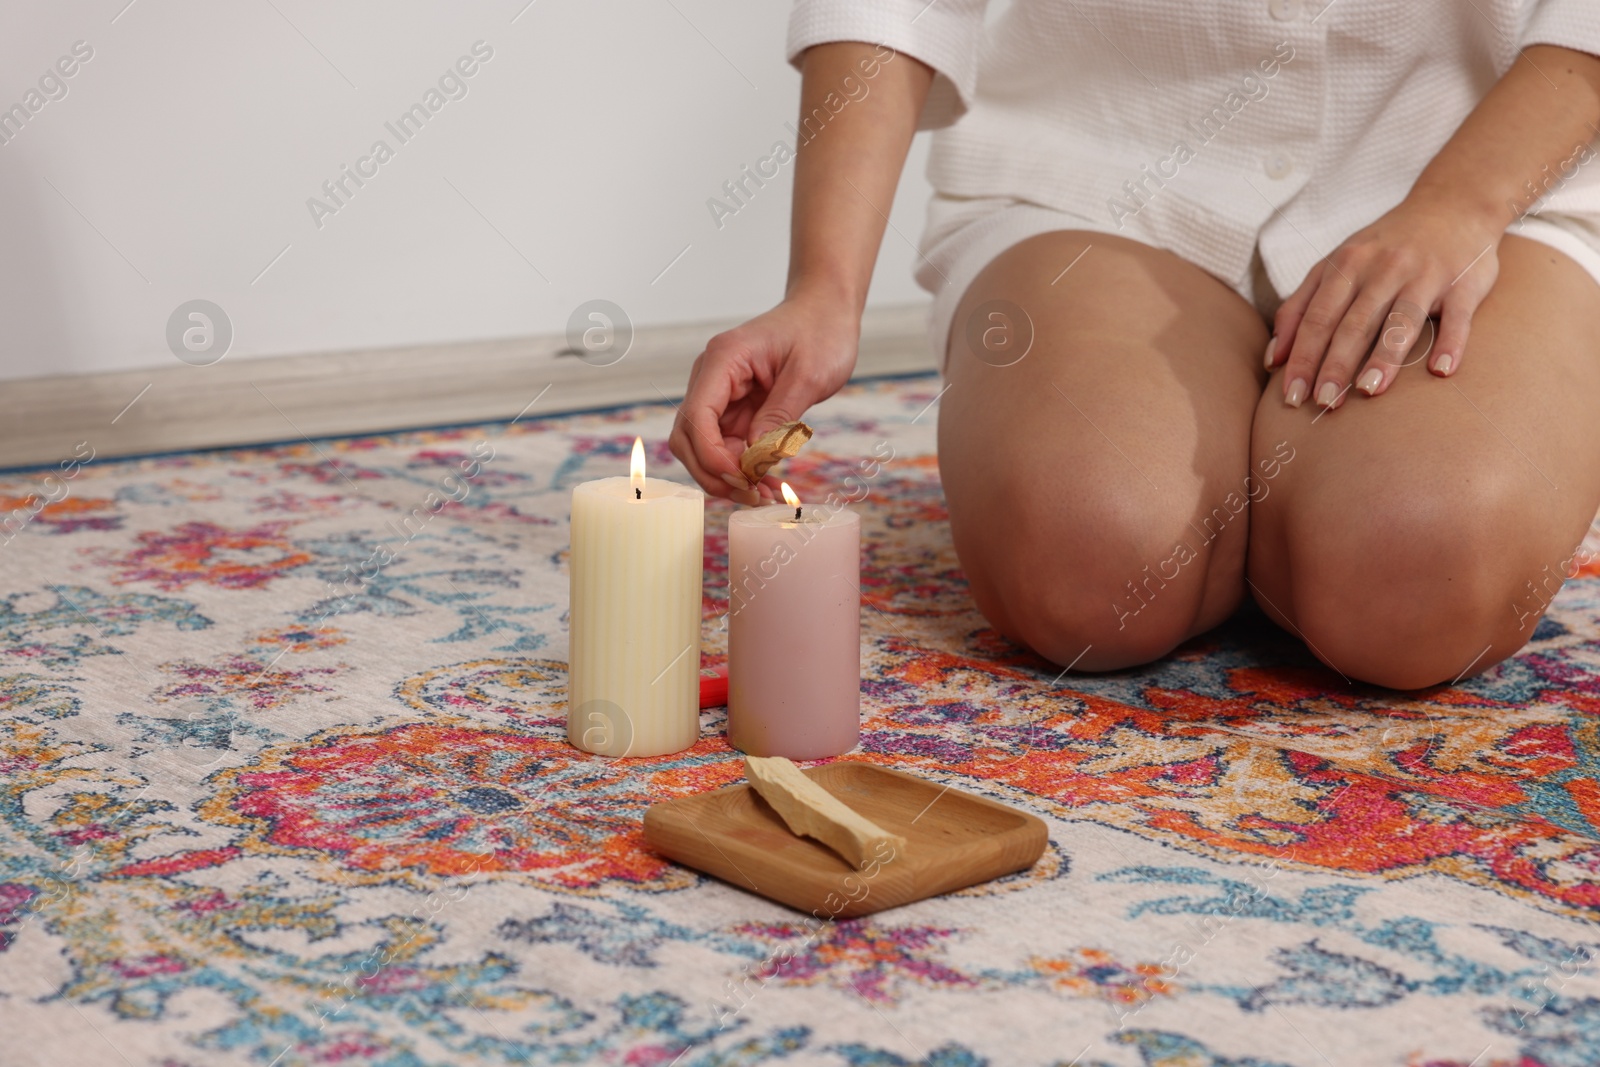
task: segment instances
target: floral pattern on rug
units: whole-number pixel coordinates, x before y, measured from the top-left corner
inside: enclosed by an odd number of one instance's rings
[[[857,384],[815,411],[816,441],[784,471],[803,498],[848,495],[863,515],[863,742],[850,758],[890,765],[1031,810],[1050,825],[1051,846],[1031,871],[859,920],[821,923],[666,861],[644,847],[639,823],[648,804],[741,780],[718,710],[705,712],[698,744],[667,758],[602,760],[564,741],[568,493],[576,482],[621,471],[636,433],[646,438],[653,475],[683,478],[663,445],[674,413],[666,404],[480,426],[83,465],[65,498],[34,508],[30,472],[0,473],[0,502],[32,516],[0,549],[0,1028],[1,1063],[259,1067],[607,1064],[658,1067],[778,1062],[846,1067],[1314,1067],[1325,1063],[1430,1067],[1590,1067],[1600,1047],[1600,538],[1516,658],[1462,684],[1403,695],[1347,683],[1251,610],[1150,667],[1095,676],[1064,673],[1001,640],[974,610],[951,547],[934,451],[932,378]],[[704,663],[725,660],[727,504],[707,505]]]

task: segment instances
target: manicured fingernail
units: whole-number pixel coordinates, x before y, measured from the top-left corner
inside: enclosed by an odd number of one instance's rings
[[[734,491],[733,498],[738,503],[748,506],[759,506],[762,502],[760,496],[754,490],[746,489],[742,489]]]
[[[1298,408],[1306,398],[1308,386],[1304,379],[1296,378],[1289,385],[1285,398],[1285,403],[1291,407]]]
[[[729,486],[737,490],[748,490],[750,487],[749,482],[742,476],[723,472],[720,476]]]
[[[1435,358],[1433,369],[1436,374],[1443,376],[1449,375],[1453,367],[1454,363],[1452,356],[1447,353],[1441,353]]]
[[[1369,396],[1374,394],[1381,386],[1383,382],[1383,373],[1380,368],[1372,367],[1365,371],[1358,380],[1357,388]]]
[[[1264,356],[1264,368],[1270,371],[1274,366],[1274,359],[1277,340],[1276,336],[1272,336],[1269,340],[1266,346]]]
[[[1324,408],[1331,408],[1337,401],[1341,391],[1338,384],[1330,381],[1324,383],[1318,391],[1316,399],[1317,404]]]

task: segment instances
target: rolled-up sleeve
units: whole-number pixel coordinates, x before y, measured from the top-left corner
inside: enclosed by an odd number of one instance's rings
[[[1539,44],[1555,45],[1600,56],[1600,0],[1540,0],[1529,5],[1518,44],[1522,47]]]
[[[987,0],[796,0],[788,26],[787,57],[798,67],[800,55],[813,45],[838,41],[857,41],[886,46],[918,60],[935,70],[935,78],[917,128],[930,129],[949,125],[966,112],[975,95],[979,49]]]

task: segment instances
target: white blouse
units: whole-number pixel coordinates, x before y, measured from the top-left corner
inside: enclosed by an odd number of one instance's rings
[[[1223,279],[1245,278],[1257,244],[1273,286],[1286,295],[1312,266],[1349,235],[1401,201],[1418,174],[1484,94],[1529,45],[1544,43],[1600,54],[1600,0],[1014,0],[985,26],[987,0],[796,0],[786,44],[791,63],[810,45],[846,39],[881,44],[928,64],[937,74],[919,126],[936,129],[928,176],[937,193],[952,197],[1010,197],[1123,228],[1134,215],[1171,250]],[[1576,145],[1564,173],[1550,172],[1540,209],[1585,218],[1600,239],[1600,169],[1593,151]]]

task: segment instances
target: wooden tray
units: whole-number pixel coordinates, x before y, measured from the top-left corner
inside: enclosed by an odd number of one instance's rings
[[[646,810],[643,827],[647,844],[669,858],[823,919],[859,917],[986,881],[1033,865],[1047,844],[1047,826],[1039,818],[976,795],[868,763],[837,760],[802,772],[860,813],[908,842],[904,855],[859,872],[822,843],[791,833],[777,814],[747,783],[658,803]]]

